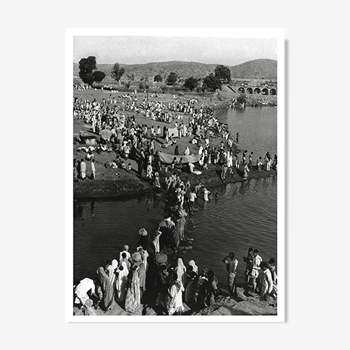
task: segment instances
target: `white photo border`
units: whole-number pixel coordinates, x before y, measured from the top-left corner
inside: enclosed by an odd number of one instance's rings
[[[106,322],[120,322],[124,323],[155,322],[189,323],[196,322],[238,322],[242,323],[285,322],[286,298],[285,300],[286,255],[285,236],[286,232],[285,221],[285,176],[286,153],[285,148],[285,137],[287,130],[285,130],[285,32],[283,28],[195,28],[116,28],[112,29],[102,28],[66,28],[65,33],[65,321],[77,323]],[[278,81],[277,126],[278,168],[277,203],[277,249],[279,273],[277,315],[265,316],[260,315],[254,316],[242,316],[238,315],[226,316],[178,316],[174,317],[164,316],[153,317],[137,316],[106,316],[84,317],[73,316],[72,296],[73,264],[73,187],[71,168],[73,162],[72,141],[73,129],[72,114],[73,80],[73,42],[74,36],[164,36],[246,38],[273,38],[277,40],[277,77]]]

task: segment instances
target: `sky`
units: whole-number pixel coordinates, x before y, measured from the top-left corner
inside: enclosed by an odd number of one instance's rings
[[[247,38],[213,37],[139,36],[74,36],[73,45],[73,60],[77,63],[82,58],[95,55],[97,64],[108,64],[118,62],[122,64],[139,64],[152,62],[181,61],[220,64],[231,66],[243,63],[253,59],[267,58],[277,60],[277,42],[276,38]]]

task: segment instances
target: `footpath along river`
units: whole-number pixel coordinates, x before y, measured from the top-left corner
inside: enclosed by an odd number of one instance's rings
[[[190,259],[194,259],[200,270],[207,267],[215,272],[221,285],[226,285],[226,274],[225,267],[221,260],[232,250],[239,260],[238,275],[238,282],[243,282],[244,265],[242,257],[246,255],[248,247],[257,248],[263,259],[267,260],[271,257],[277,258],[277,176],[267,178],[227,184],[211,189],[213,195],[209,202],[199,201],[193,219],[195,224],[191,229],[191,236],[194,240],[192,249],[188,250],[184,258],[185,265]],[[75,201],[74,210],[74,283],[85,277],[95,277],[97,268],[104,264],[105,260],[117,258],[124,244],[129,244],[131,252],[135,250],[139,238],[138,230],[144,226],[149,232],[153,232],[159,221],[163,218],[164,202],[143,197],[138,199],[89,201]],[[237,111],[232,109],[216,111],[216,117],[228,123],[231,132],[240,134],[238,148],[249,152],[254,151],[254,160],[269,151],[272,157],[277,153],[277,108],[271,107],[254,108],[249,107],[242,111]],[[216,192],[220,195],[217,201],[213,198]]]

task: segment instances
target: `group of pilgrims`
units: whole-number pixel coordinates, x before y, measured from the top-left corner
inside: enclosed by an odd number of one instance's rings
[[[116,153],[116,159],[104,165],[116,169],[132,170],[128,159],[134,159],[137,163],[137,171],[141,177],[145,176],[154,186],[165,190],[167,198],[167,213],[154,232],[150,235],[144,228],[139,231],[140,238],[135,251],[131,253],[127,244],[122,251],[97,269],[95,278],[85,278],[74,286],[74,304],[82,315],[103,314],[114,308],[116,304],[126,312],[132,314],[142,306],[151,306],[157,314],[169,315],[182,314],[189,310],[197,310],[213,304],[223,290],[217,286],[219,282],[213,271],[204,266],[201,271],[193,260],[184,263],[181,246],[191,240],[184,234],[187,217],[193,215],[194,207],[199,197],[209,201],[210,191],[199,183],[195,186],[191,185],[190,180],[184,181],[181,176],[182,172],[197,173],[208,169],[208,164],[221,165],[221,180],[225,183],[227,171],[242,171],[244,179],[248,177],[248,172],[252,169],[259,171],[277,169],[277,154],[273,159],[267,151],[265,158],[259,157],[254,168],[253,152],[243,151],[241,160],[234,144],[239,144],[239,134],[233,135],[229,132],[227,124],[218,121],[213,115],[213,109],[196,106],[197,99],[164,103],[150,100],[148,96],[139,102],[136,94],[121,95],[123,102],[119,105],[115,96],[101,101],[73,98],[73,113],[75,118],[81,119],[92,126],[92,131],[100,136],[99,145],[79,147],[86,152],[86,156],[80,160],[74,160],[74,179],[85,179],[87,175],[86,161],[91,165],[91,179],[95,179],[94,152],[107,151]],[[273,258],[266,262],[262,260],[256,249],[249,248],[248,255],[244,257],[245,269],[246,292],[252,291],[260,293],[262,299],[277,297],[277,276]],[[135,117],[126,111],[142,114],[145,118],[174,124],[178,133],[177,138],[189,137],[191,143],[197,145],[200,159],[196,165],[189,162],[184,165],[176,156],[171,164],[162,164],[159,154],[155,149],[155,140],[163,139],[164,148],[176,143],[176,139],[167,126],[162,128],[136,123]],[[236,287],[238,261],[232,251],[223,260],[228,274],[227,287],[229,295],[237,297],[237,285]],[[216,137],[223,138],[219,146],[213,147],[210,142]],[[183,120],[183,113],[190,114],[187,126]],[[85,134],[81,132],[77,138],[78,142],[82,142]],[[175,146],[174,156],[180,155],[179,147]],[[183,155],[190,155],[189,147],[185,148]],[[164,175],[164,183],[160,181],[160,174]]]
[[[156,187],[160,187],[159,178],[161,174],[169,174],[168,170],[200,174],[212,164],[221,166],[221,180],[225,183],[227,172],[234,174],[240,171],[243,178],[247,179],[251,170],[262,171],[277,170],[277,154],[272,158],[268,151],[263,158],[259,157],[254,161],[254,152],[245,151],[241,153],[236,146],[239,142],[239,133],[233,135],[229,132],[227,124],[219,121],[214,117],[212,108],[196,105],[197,99],[190,99],[186,101],[175,101],[167,103],[150,100],[149,96],[144,97],[142,102],[138,103],[137,94],[129,95],[122,95],[122,103],[117,104],[116,96],[100,101],[74,98],[73,105],[73,114],[75,118],[81,119],[92,127],[92,132],[100,136],[99,144],[79,147],[78,151],[83,150],[87,153],[84,159],[74,160],[74,173],[75,179],[87,179],[87,160],[90,168],[90,179],[96,179],[96,173],[94,161],[94,152],[108,151],[116,153],[116,158],[104,166],[117,169],[132,170],[130,159],[136,160],[137,166],[137,172],[142,178],[144,174]],[[181,152],[175,140],[187,137],[190,143],[198,146],[199,161],[194,164],[190,162],[183,162],[181,155],[187,156],[192,154],[188,146]],[[164,148],[175,145],[174,156],[180,156],[174,158],[171,164],[162,165],[156,145],[157,141]],[[147,118],[167,123],[163,127],[137,123],[135,116],[124,112],[129,111],[142,114]],[[215,137],[220,137],[224,140],[216,147],[211,143]],[[84,143],[84,131],[81,131],[77,137],[78,143]],[[184,114],[189,114],[188,124],[184,122],[183,118]],[[170,122],[174,128],[167,127]],[[176,136],[172,131],[176,129]]]
[[[136,252],[129,253],[129,246],[125,245],[117,257],[111,260],[107,260],[104,266],[97,267],[95,278],[83,278],[74,288],[74,302],[76,309],[75,314],[90,316],[103,315],[107,312],[116,308],[116,304],[128,314],[132,314],[141,309],[151,308],[159,315],[181,315],[213,305],[219,295],[229,295],[233,298],[237,298],[237,271],[239,263],[232,251],[221,261],[226,264],[227,278],[227,290],[218,287],[219,282],[214,272],[205,267],[201,270],[192,259],[185,265],[183,259],[175,253],[170,261],[164,252],[169,252],[169,248],[161,243],[160,237],[172,228],[173,223],[170,218],[151,235],[144,229],[140,230],[140,238]],[[249,248],[247,256],[243,258],[245,265],[244,273],[245,281],[245,295],[254,292],[260,294],[261,300],[268,300],[268,298],[277,298],[277,276],[275,262],[273,258],[265,262],[258,253],[258,249]]]
[[[208,200],[208,190],[202,185],[192,186],[188,180],[185,184],[179,176],[174,174],[170,184],[167,188],[167,202],[164,219],[160,221],[153,233],[149,234],[145,228],[138,230],[139,238],[135,252],[129,252],[129,246],[125,245],[122,251],[97,269],[95,278],[84,278],[74,288],[74,302],[79,311],[78,315],[102,315],[109,311],[112,315],[117,303],[120,309],[127,314],[143,314],[141,309],[151,308],[157,315],[179,315],[188,314],[214,304],[218,296],[228,294],[233,298],[237,298],[237,274],[239,262],[234,253],[230,252],[222,261],[225,265],[227,273],[227,289],[220,288],[218,279],[213,271],[206,267],[199,269],[194,260],[189,260],[186,265],[183,260],[186,253],[180,249],[193,240],[185,234],[186,219],[193,214],[193,209],[197,202],[199,197],[204,196],[204,200]],[[249,248],[247,256],[243,258],[246,296],[253,292],[260,294],[261,300],[269,298],[277,298],[277,276],[274,258],[264,262],[257,249]]]

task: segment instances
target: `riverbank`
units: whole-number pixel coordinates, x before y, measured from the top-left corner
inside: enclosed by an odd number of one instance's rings
[[[78,180],[74,182],[74,199],[93,199],[116,198],[129,198],[153,192],[155,189],[146,178],[140,178],[135,171],[128,172],[120,169],[106,169],[107,174],[105,174],[107,179],[99,180],[93,180],[89,179],[83,180]],[[220,180],[221,166],[209,165],[209,169],[204,171],[199,175],[182,172],[181,177],[183,181],[189,180],[194,187],[200,183],[209,189],[222,185],[224,181]],[[273,169],[269,171],[263,170],[259,173],[255,166],[249,171],[248,179],[244,179],[242,171],[238,169],[233,169],[233,173],[227,172],[225,183],[234,183],[269,177],[277,175],[277,171]],[[161,183],[164,187],[164,174],[161,174]],[[108,174],[112,177],[118,177],[113,179],[108,179]]]
[[[117,154],[113,151],[103,151],[99,152],[93,152],[95,161],[96,175],[95,179],[78,180],[74,181],[74,199],[101,198],[111,198],[132,197],[154,191],[148,180],[139,176],[137,172],[138,168],[137,162],[132,159],[125,160],[125,165],[131,167],[131,171],[120,169],[110,168],[109,164],[116,159]],[[214,94],[210,97],[189,95],[183,96],[178,96],[167,94],[162,94],[148,98],[152,101],[159,101],[165,104],[196,97],[198,100],[195,106],[209,107],[213,109],[227,109],[230,103],[229,97],[233,93],[224,89],[221,93]],[[222,183],[220,178],[221,166],[209,164],[208,169],[203,171],[200,175],[190,174],[186,172],[181,172],[181,178],[185,181],[189,180],[192,185],[196,185],[200,182],[207,187],[215,187]],[[155,151],[161,151],[173,156],[177,145],[179,154],[183,154],[187,146],[192,154],[198,154],[198,146],[191,143],[191,138],[187,137],[176,138],[176,144],[164,148],[165,139],[155,138]],[[115,98],[118,106],[122,106],[124,99],[117,94],[101,90],[74,90],[74,97],[102,102],[104,99]],[[128,117],[134,116],[137,124],[146,125],[149,129],[152,125],[155,128],[172,127],[174,123],[171,124],[153,120],[133,111],[124,110],[123,113]],[[94,138],[99,140],[99,136],[93,133],[91,125],[80,119],[73,118],[75,136],[82,132],[88,138]],[[257,172],[254,166],[248,174],[248,179],[255,179],[264,178],[276,175],[276,170]],[[244,182],[242,170],[234,169],[233,173],[227,172],[226,183]],[[73,144],[73,158],[78,159],[84,159],[86,155],[84,148],[87,144]],[[210,143],[211,147],[219,147],[222,141],[226,144],[226,140],[220,137],[214,137]],[[178,112],[183,118],[183,122],[188,125],[189,115]],[[87,160],[87,176],[91,175],[91,163]],[[239,144],[233,144],[233,151],[239,153]],[[142,100],[147,94],[137,93],[137,99]],[[164,183],[164,178],[169,173],[160,173],[160,180]],[[264,156],[264,153],[256,156]]]
[[[186,303],[183,303],[184,310],[181,315],[184,316],[232,316],[236,315],[257,316],[269,316],[277,315],[277,300],[268,296],[266,300],[261,300],[260,296],[257,293],[251,292],[246,293],[242,285],[241,287],[237,287],[237,297],[230,297],[226,289],[220,289],[219,294],[216,298],[215,302],[211,305],[203,308],[191,308],[186,305]],[[110,310],[104,311],[100,308],[94,309],[96,316],[161,316],[156,307],[145,303],[140,305],[133,313],[126,312],[119,304],[114,303]],[[73,316],[85,316],[83,310],[77,307],[73,307]]]
[[[138,163],[133,159],[122,159],[129,170],[111,167],[118,154],[112,149],[101,150],[97,143],[93,152],[96,171],[96,179],[89,178],[91,173],[91,161],[86,161],[88,177],[84,180],[78,179],[74,182],[74,199],[79,200],[114,198],[128,198],[154,192],[153,197],[147,196],[155,201],[156,197],[164,201],[166,213],[173,210],[172,202],[166,194],[165,178],[170,176],[173,172],[170,167],[162,166],[160,172],[160,178],[161,188],[154,188],[144,174],[140,176],[138,170]],[[238,297],[230,298],[227,292],[222,286],[214,304],[206,308],[190,308],[185,305],[184,315],[272,315],[277,314],[277,305],[274,300],[264,301],[260,300],[260,296],[254,293],[245,296],[242,286],[238,288]],[[234,168],[227,171],[225,181],[221,180],[221,165],[207,164],[207,169],[202,169],[196,162],[195,172],[189,173],[186,165],[179,169],[175,170],[185,184],[188,180],[193,187],[200,183],[211,191],[211,199],[215,198],[216,191],[220,192],[218,186],[230,183],[242,182],[242,186],[245,187],[244,183],[249,184],[249,180],[276,176],[277,170],[263,171],[259,172],[255,166],[251,167],[247,178],[243,178],[242,164],[238,169]],[[164,311],[158,309],[154,304],[156,297],[153,293],[151,285],[147,290],[143,304],[133,313],[127,313],[122,305],[115,304],[112,309],[105,312],[97,307],[95,311],[97,315],[162,315]],[[192,137],[176,138],[176,143],[165,148],[165,141],[162,137],[155,140],[155,151],[165,152],[169,155],[174,155],[176,146],[181,156],[188,146],[191,155],[198,154],[199,146],[192,143]],[[185,236],[176,250],[172,250],[166,253],[171,264],[177,262],[175,258],[187,256],[187,251],[193,248],[193,238],[191,234],[196,223],[191,214],[186,222]],[[167,123],[146,118],[142,113],[131,111],[126,108],[122,112],[127,117],[134,117],[136,124],[151,126],[156,127],[174,127],[175,121]],[[90,125],[85,123],[80,119],[74,119],[74,130],[76,134],[83,132],[84,136],[99,139],[98,135],[94,134]],[[210,99],[210,104],[203,101],[196,101],[196,108],[201,107],[215,109],[227,108],[227,101],[220,96],[215,99]],[[75,143],[74,148],[74,159],[86,159],[86,145]],[[219,149],[222,142],[226,145],[227,139],[218,136],[210,138],[210,146]],[[154,96],[154,101],[173,102],[181,96],[162,96]],[[187,124],[189,116],[180,112],[175,113],[181,115],[180,120]],[[233,154],[240,154],[239,143],[232,145]],[[117,106],[123,106],[123,97],[117,96]],[[254,150],[254,164],[259,156],[265,156]],[[75,308],[73,313],[78,316],[82,311]],[[230,128],[231,135],[235,135],[237,131]],[[143,99],[144,95],[138,93],[138,98]],[[149,276],[150,284],[155,276]],[[181,98],[188,99],[191,97],[186,96]],[[108,95],[102,99],[109,99]],[[220,278],[222,282],[226,278]],[[148,134],[148,138],[152,137]]]

